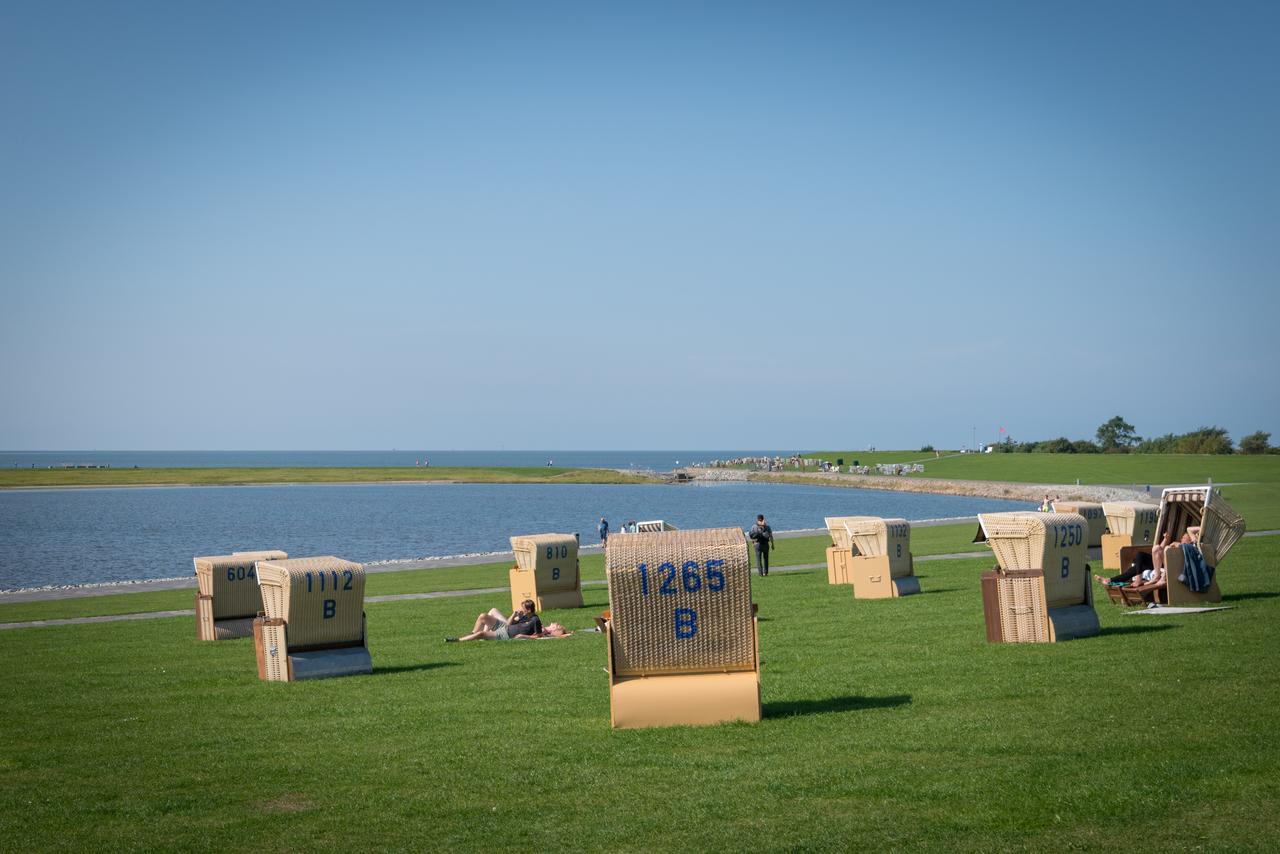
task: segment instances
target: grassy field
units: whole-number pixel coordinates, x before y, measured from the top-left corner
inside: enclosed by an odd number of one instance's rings
[[[1280,672],[1275,667],[1280,611],[1280,537],[1242,540],[1221,574],[1231,611],[1187,617],[1128,616],[1101,602],[1102,636],[1057,645],[1007,646],[985,644],[977,575],[989,558],[919,564],[924,596],[854,603],[847,588],[827,586],[823,569],[775,575],[754,582],[753,598],[761,604],[764,720],[755,725],[614,732],[609,729],[603,639],[593,633],[539,643],[444,645],[439,638],[468,627],[476,611],[506,603],[506,594],[367,605],[375,672],[369,676],[285,685],[258,682],[250,642],[197,643],[188,618],[1,632],[0,651],[14,665],[0,685],[6,724],[0,747],[0,848],[5,850],[122,848],[303,850],[324,848],[490,850],[499,845],[570,850],[736,849],[1163,850],[1272,850],[1280,828]],[[606,591],[586,589],[588,609],[550,614],[576,627],[605,604]],[[962,535],[938,533],[940,547]],[[798,556],[822,543],[796,544]]]
[[[876,452],[874,462],[924,462],[925,474],[909,476],[967,480],[983,480],[1055,484],[1074,484],[1078,478],[1082,484],[1112,484],[1129,485],[1203,483],[1210,478],[1216,483],[1280,483],[1280,455],[1074,454],[958,454],[935,459],[918,451]],[[842,457],[849,463],[860,456],[854,451],[824,451],[806,455],[831,460]]]
[[[296,467],[292,468],[174,468],[126,469],[0,469],[0,488],[28,487],[145,486],[170,485],[235,485],[291,483],[442,482],[495,483],[580,483],[603,484],[652,482],[651,477],[602,469],[572,469],[548,467],[405,467],[395,468],[371,467],[363,468]]]
[[[138,593],[117,593],[98,596],[20,603],[0,604],[0,623],[191,609],[194,588]],[[366,595],[373,596],[500,587],[507,584],[510,561],[468,566],[434,568],[370,574],[367,579]],[[914,529],[912,536],[912,552],[918,556],[985,550],[984,546],[971,544],[975,526],[963,524]],[[823,563],[830,538],[821,536],[780,539],[770,561],[774,567]],[[602,555],[591,554],[582,556],[580,568],[584,580],[604,580]]]
[[[1083,455],[1057,454],[973,454],[946,456],[930,460],[916,450],[863,454],[874,462],[924,462],[925,472],[907,477],[1055,484],[1111,484],[1134,486],[1205,483],[1210,479],[1216,484],[1235,484],[1222,488],[1223,493],[1244,516],[1250,530],[1280,530],[1280,455],[1173,455],[1105,454]],[[848,463],[860,457],[853,451],[822,451],[811,455],[830,460],[844,457]]]

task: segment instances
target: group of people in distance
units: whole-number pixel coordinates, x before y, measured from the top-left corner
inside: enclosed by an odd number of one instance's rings
[[[1118,587],[1126,587],[1139,593],[1144,601],[1150,604],[1158,604],[1161,597],[1160,591],[1166,589],[1168,584],[1167,571],[1165,564],[1165,549],[1173,543],[1170,533],[1166,531],[1159,544],[1152,548],[1151,553],[1141,552],[1129,568],[1109,579],[1096,574],[1094,579],[1105,586]],[[1199,536],[1201,530],[1200,526],[1190,526],[1179,540],[1179,544],[1198,546]]]

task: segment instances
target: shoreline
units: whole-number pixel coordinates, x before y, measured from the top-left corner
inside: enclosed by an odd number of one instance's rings
[[[783,483],[902,492],[912,492],[1033,502],[1037,505],[1046,494],[1060,500],[1101,502],[1105,501],[1136,500],[1157,505],[1160,487],[1153,485],[1151,493],[1119,485],[1096,485],[1044,484],[996,481],[928,478],[887,475],[865,475],[818,472],[756,472],[746,472],[747,481]]]
[[[196,579],[194,573],[184,576],[14,588],[0,590],[0,604],[4,604],[149,592],[172,589],[196,588]],[[420,570],[491,564],[514,558],[512,550],[466,553],[451,555],[384,559],[364,563],[367,573],[408,572]],[[976,522],[976,516],[911,521],[914,527],[925,527]],[[775,531],[777,539],[789,539],[823,535],[827,533],[825,528]],[[602,554],[603,548],[597,544],[580,547],[579,556]]]

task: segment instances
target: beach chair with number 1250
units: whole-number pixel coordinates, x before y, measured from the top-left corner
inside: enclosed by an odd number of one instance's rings
[[[990,544],[999,565],[980,578],[988,641],[1011,643],[1053,642],[1099,634],[1100,624],[1093,606],[1092,585],[1086,558],[1087,522],[1080,514],[1012,512],[979,515],[979,529],[974,541]]]

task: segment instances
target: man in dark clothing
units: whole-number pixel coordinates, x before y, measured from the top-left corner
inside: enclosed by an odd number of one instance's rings
[[[609,524],[605,517],[601,517],[598,527],[598,532],[600,540],[602,546],[606,545],[609,532]]]
[[[748,537],[754,541],[757,558],[758,572],[762,577],[768,575],[769,567],[769,552],[775,547],[771,527],[765,522],[765,518],[762,514],[757,516],[755,525],[749,530]]]

